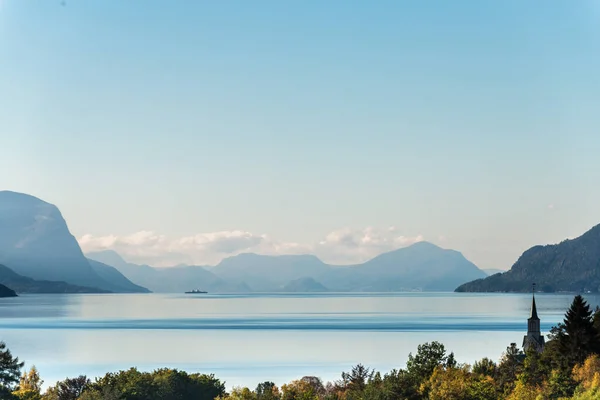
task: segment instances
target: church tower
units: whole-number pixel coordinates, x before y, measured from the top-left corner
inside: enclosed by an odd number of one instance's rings
[[[533,285],[532,303],[531,307],[530,316],[528,319],[528,327],[527,334],[523,340],[523,348],[525,352],[530,348],[534,348],[537,352],[542,352],[545,344],[545,338],[541,335],[540,320],[537,314],[536,304],[535,299],[535,282]]]

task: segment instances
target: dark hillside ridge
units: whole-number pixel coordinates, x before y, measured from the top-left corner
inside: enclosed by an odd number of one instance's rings
[[[0,284],[0,298],[13,297],[17,297],[17,295],[15,291],[8,287],[2,284]]]
[[[596,226],[577,238],[552,245],[537,245],[525,251],[519,258],[509,271],[466,283],[456,288],[457,292],[526,292],[531,291],[531,283],[535,282],[539,290],[545,292],[600,292],[600,224]]]
[[[78,286],[59,281],[53,281],[35,280],[31,278],[25,277],[16,273],[9,268],[3,265],[0,265],[0,284],[8,286],[18,293],[42,293],[46,294],[51,293],[109,293],[109,292],[101,289]]]

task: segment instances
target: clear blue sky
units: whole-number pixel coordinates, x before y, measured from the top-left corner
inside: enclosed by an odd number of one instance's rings
[[[126,235],[146,229],[171,237],[239,229],[296,243],[314,243],[336,229],[396,226],[401,235],[416,236],[459,250],[483,268],[508,268],[520,253],[533,244],[552,242],[579,234],[600,221],[600,2],[596,0],[566,1],[479,0],[463,1],[139,1],[25,0],[0,0],[0,188],[31,193],[59,206],[74,235]]]

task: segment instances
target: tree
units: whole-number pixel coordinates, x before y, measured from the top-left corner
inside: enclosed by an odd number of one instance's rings
[[[573,380],[570,373],[562,369],[553,369],[544,385],[544,399],[551,399],[553,400],[569,398],[573,395],[576,384]]]
[[[414,356],[410,352],[408,356],[407,367],[408,373],[414,376],[419,383],[429,379],[436,367],[446,363],[448,359],[444,345],[436,341],[430,343],[426,343],[418,346],[416,355]]]
[[[541,384],[546,378],[548,372],[541,360],[541,354],[533,348],[529,348],[526,353],[521,372],[518,377],[525,385],[537,386]]]
[[[319,394],[316,390],[313,384],[307,380],[299,379],[301,380],[295,380],[287,384],[282,385],[281,390],[282,394],[281,395],[281,400],[314,400],[319,398]]]
[[[255,392],[251,391],[248,387],[234,387],[229,395],[216,397],[215,400],[256,400],[257,396]]]
[[[279,388],[272,382],[269,381],[258,384],[255,390],[256,395],[258,400],[276,400],[280,398]]]
[[[75,378],[68,378],[63,381],[58,382],[56,386],[56,392],[58,400],[77,400],[90,383],[90,380],[86,376],[82,375]]]
[[[541,398],[542,393],[540,387],[527,385],[520,381],[517,381],[516,385],[510,394],[506,399],[509,400],[537,400]]]
[[[21,377],[18,389],[12,394],[21,400],[41,400],[41,387],[43,383],[41,379],[38,371],[36,367],[32,366],[28,372],[24,373]]]
[[[14,389],[16,385],[20,380],[20,370],[24,367],[24,363],[19,361],[18,357],[13,357],[10,351],[4,342],[0,342],[0,398],[7,398]]]
[[[598,352],[599,348],[598,343],[598,332],[595,328],[590,307],[581,295],[577,295],[565,315],[564,323],[559,329],[557,335],[562,353],[566,358],[571,369],[576,364],[582,364],[589,355]]]
[[[182,399],[205,400],[212,400],[218,397],[222,398],[226,396],[225,387],[223,383],[212,375],[201,374],[197,373],[192,374],[174,369],[163,368],[150,372],[141,372],[134,368],[130,368],[129,370],[109,373],[97,380],[86,388],[86,397],[90,399],[112,399],[116,393],[119,400],[155,400],[170,399],[177,400]]]
[[[523,353],[516,345],[516,343],[511,343],[503,354],[497,369],[496,380],[498,384],[500,392],[505,394],[509,393],[513,390],[517,376],[522,370],[522,363]]]
[[[459,367],[441,366],[436,367],[436,368],[431,376],[422,386],[420,391],[431,400],[495,400],[497,397],[493,379],[488,376],[484,376],[471,373],[469,365],[463,365]]]
[[[373,378],[374,371],[368,368],[361,364],[358,364],[351,369],[351,372],[342,372],[342,380],[337,384],[345,390],[355,392],[363,392],[369,380]]]
[[[473,366],[473,373],[485,376],[495,377],[496,373],[497,367],[496,363],[489,358],[485,357],[485,358],[475,362]]]

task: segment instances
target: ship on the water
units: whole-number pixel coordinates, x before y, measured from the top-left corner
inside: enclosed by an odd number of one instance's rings
[[[197,290],[186,291],[185,294],[205,294],[208,292],[204,291],[202,291],[195,289]]]

